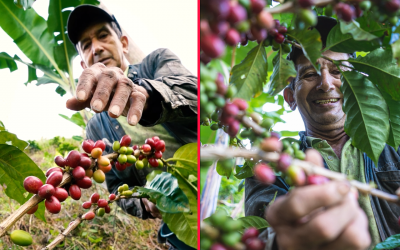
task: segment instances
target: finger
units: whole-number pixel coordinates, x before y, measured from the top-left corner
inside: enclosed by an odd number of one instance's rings
[[[357,210],[357,214],[354,219],[336,240],[331,243],[320,248],[320,250],[334,250],[338,249],[347,250],[364,250],[368,248],[371,244],[371,240],[370,235],[368,229],[368,221],[367,217],[360,207]]]
[[[119,78],[116,89],[114,95],[110,104],[109,115],[114,118],[116,118],[120,116],[124,109],[125,108],[133,89],[133,85],[132,81],[128,78],[123,76]]]
[[[66,103],[66,107],[71,110],[79,111],[84,109],[86,108],[90,108],[90,99],[87,100],[83,102],[79,101],[78,101],[76,97],[71,97],[73,98],[68,99]]]
[[[84,69],[80,77],[79,78],[76,93],[77,100],[82,102],[87,100],[90,96],[92,91],[96,85],[98,80],[98,78],[101,73],[102,69],[106,68],[104,64],[98,63],[96,64],[95,64],[89,68]]]
[[[350,190],[350,185],[345,182],[340,182],[332,181],[321,185],[311,185],[303,187],[298,187],[291,191],[286,195],[276,200],[267,210],[266,219],[272,226],[277,224],[288,223],[292,223],[307,215],[318,208],[332,206],[340,203]]]
[[[127,118],[130,125],[135,126],[141,118],[145,103],[146,103],[146,96],[141,92],[136,89],[139,89],[135,87],[130,97],[130,106]]]
[[[98,78],[98,82],[94,93],[92,98],[91,105],[92,109],[96,112],[100,112],[104,110],[105,106],[109,103],[110,96],[114,89],[120,77],[123,73],[124,72],[111,68],[106,68],[105,70],[104,68]]]
[[[311,162],[317,166],[324,167],[323,159],[319,152],[317,150],[310,148],[312,149],[307,149],[305,152],[306,156],[305,157],[305,161]]]

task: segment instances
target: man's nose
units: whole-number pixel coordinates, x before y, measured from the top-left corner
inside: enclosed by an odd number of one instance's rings
[[[335,89],[334,80],[335,80],[327,70],[321,70],[321,82],[316,86],[316,90],[322,90],[323,92],[327,92],[331,91]]]
[[[104,50],[101,44],[97,39],[93,39],[92,44],[92,50],[93,56],[99,56],[103,51]]]

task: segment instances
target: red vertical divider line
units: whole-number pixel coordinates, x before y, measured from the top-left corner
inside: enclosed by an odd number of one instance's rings
[[[198,35],[197,44],[197,66],[198,86],[197,94],[198,92],[197,105],[198,105],[197,112],[198,112],[197,119],[197,138],[198,144],[197,142],[198,164],[198,174],[197,172],[198,178],[197,186],[198,192],[197,196],[198,202],[197,206],[198,212],[198,216],[197,221],[198,231],[197,235],[198,239],[198,249],[200,249],[200,198],[201,196],[200,191],[201,193],[200,186],[200,133],[200,0],[197,0],[197,37]]]

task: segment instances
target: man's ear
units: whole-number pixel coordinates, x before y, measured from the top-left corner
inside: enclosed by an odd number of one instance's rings
[[[293,90],[288,87],[284,89],[284,98],[286,102],[287,102],[293,112],[296,109],[297,105],[296,100],[295,102],[294,94]]]
[[[122,44],[123,48],[123,52],[126,54],[128,54],[129,45],[129,41],[127,36],[121,36],[120,40]]]
[[[85,69],[87,68],[86,65],[82,59],[80,63],[82,68]]]

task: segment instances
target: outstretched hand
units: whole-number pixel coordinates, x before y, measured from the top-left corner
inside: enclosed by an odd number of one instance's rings
[[[162,219],[162,216],[160,212],[156,206],[154,206],[156,205],[147,199],[143,198],[142,199],[142,200],[145,206],[147,212],[149,212],[153,217],[157,218]]]

